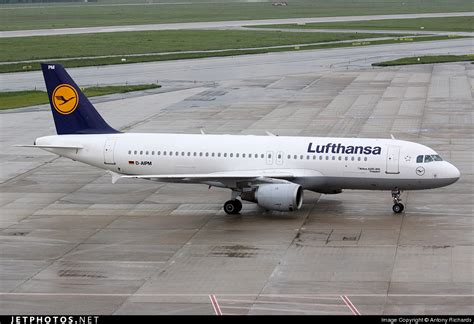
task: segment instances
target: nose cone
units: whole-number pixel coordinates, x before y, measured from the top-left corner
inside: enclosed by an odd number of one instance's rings
[[[447,178],[451,179],[453,184],[455,182],[460,178],[460,171],[453,165],[449,163],[447,173]]]

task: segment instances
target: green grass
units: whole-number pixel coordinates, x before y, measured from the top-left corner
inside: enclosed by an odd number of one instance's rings
[[[194,2],[190,4],[162,4],[158,5],[138,3],[134,5],[113,5],[103,6],[99,3],[80,4],[76,3],[51,5],[45,5],[38,3],[27,5],[1,5],[0,10],[0,30],[40,29],[121,25],[168,23],[237,20],[310,17],[337,16],[347,16],[383,14],[444,12],[453,12],[472,11],[472,0],[466,0],[339,0],[292,0],[287,7],[273,7],[270,2],[229,2],[207,3]]]
[[[252,26],[250,27],[265,28],[277,28],[300,29],[357,29],[378,30],[418,30],[437,31],[470,32],[474,31],[474,17],[468,16],[461,17],[422,18],[410,19],[393,19],[383,20],[363,21],[345,22],[323,23],[311,23],[303,25],[291,24],[285,24],[258,26]],[[425,27],[422,29],[419,27]]]
[[[122,62],[119,57],[111,58],[78,59],[76,60],[56,60],[57,63],[60,63],[67,68],[77,67],[94,66],[122,64],[145,62],[158,61],[203,58],[210,57],[229,56],[251,54],[259,54],[273,52],[318,49],[345,47],[360,46],[376,45],[397,43],[425,41],[442,40],[462,37],[438,36],[425,36],[415,38],[405,37],[386,40],[368,41],[361,42],[357,41],[346,43],[333,43],[317,45],[300,46],[299,49],[294,46],[290,46],[281,48],[269,48],[250,50],[218,52],[202,53],[188,53],[164,55],[152,55],[127,57],[126,62]],[[31,71],[40,70],[40,63],[21,63],[19,64],[4,64],[0,65],[0,73]]]
[[[423,64],[444,63],[449,62],[470,61],[474,61],[474,54],[469,54],[465,55],[446,55],[430,56],[408,57],[395,60],[375,63],[371,64],[374,66],[391,66],[402,65]]]
[[[0,93],[0,110],[16,108],[44,104],[48,103],[48,97],[46,92],[34,90],[34,91],[1,92]],[[109,86],[101,87],[91,87],[83,89],[83,92],[86,96],[91,97],[117,93],[125,93],[135,91],[145,90],[159,88],[161,85],[153,84],[144,84],[142,85]]]
[[[365,38],[390,36],[394,34],[346,33],[300,33],[296,32],[223,30],[169,30],[163,31],[129,32],[68,35],[4,38],[0,38],[0,62],[19,61],[58,58],[69,58],[112,55],[122,55],[184,51],[197,51],[242,48],[286,45],[347,40]]]

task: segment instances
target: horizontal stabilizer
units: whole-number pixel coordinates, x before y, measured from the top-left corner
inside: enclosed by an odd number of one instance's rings
[[[81,149],[84,147],[81,145],[14,145],[14,147],[28,147],[45,149],[49,148],[52,149]]]

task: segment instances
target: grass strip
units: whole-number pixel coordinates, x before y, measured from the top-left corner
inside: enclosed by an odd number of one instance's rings
[[[380,62],[371,64],[374,66],[392,66],[403,65],[422,64],[445,63],[449,62],[470,61],[474,61],[474,54],[469,54],[465,55],[446,55],[430,56],[408,57],[395,60]]]
[[[45,104],[49,102],[47,93],[43,91],[34,90],[30,91],[0,92],[0,110],[17,108],[43,104]],[[160,85],[154,84],[144,84],[140,85],[111,86],[97,87],[90,87],[82,89],[83,92],[86,96],[91,97],[117,93],[123,93],[153,89],[161,87]]]
[[[352,29],[367,30],[368,32],[371,30],[409,30],[413,31],[417,30],[434,31],[471,32],[474,32],[474,16],[462,16],[458,17],[423,18],[403,19],[396,19],[344,22],[322,23],[292,24],[258,25],[246,27],[261,28],[298,29]]]

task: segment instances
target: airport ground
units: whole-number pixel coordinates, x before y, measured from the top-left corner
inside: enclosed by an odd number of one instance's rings
[[[114,127],[130,132],[198,132],[264,135],[266,130],[281,135],[321,136],[395,137],[427,144],[460,169],[462,177],[455,185],[440,189],[403,193],[407,212],[393,215],[389,192],[347,191],[339,195],[319,195],[306,191],[304,208],[294,213],[265,212],[253,204],[244,204],[242,216],[226,216],[221,207],[230,192],[198,185],[176,185],[130,180],[113,185],[105,172],[40,151],[11,147],[15,144],[31,143],[36,137],[55,133],[48,106],[17,109],[1,113],[1,210],[0,313],[189,314],[214,314],[216,302],[223,314],[468,314],[474,312],[473,303],[473,138],[472,108],[474,65],[463,62],[432,65],[374,68],[369,65],[375,61],[426,53],[464,53],[471,45],[467,38],[449,41],[339,49],[137,64],[70,70],[79,84],[112,83],[121,78],[144,83],[151,79],[160,79],[161,88],[132,94],[112,95],[94,100],[100,112]],[[14,89],[42,84],[40,72],[4,74],[2,84]]]
[[[474,293],[473,204],[474,129],[473,124],[474,66],[468,62],[387,67],[371,67],[376,62],[427,55],[462,55],[472,53],[472,38],[299,51],[175,61],[78,68],[69,71],[80,86],[159,83],[159,89],[96,97],[91,100],[109,123],[122,131],[194,133],[265,135],[265,130],[280,135],[313,136],[395,137],[428,145],[459,168],[462,179],[447,188],[403,193],[406,212],[393,215],[389,192],[346,191],[338,195],[320,195],[306,191],[304,208],[294,213],[267,212],[247,202],[240,216],[226,216],[221,206],[229,197],[229,191],[198,185],[174,185],[135,180],[121,181],[113,185],[110,176],[103,171],[38,150],[12,147],[16,144],[30,144],[37,137],[56,133],[48,105],[42,105],[0,112],[0,314],[287,314],[472,314]],[[271,10],[262,3],[251,4],[253,11],[243,11],[240,1],[230,4],[240,10],[220,10],[225,4],[194,0],[193,19],[185,7],[156,4],[147,5],[78,6],[71,17],[71,6],[24,6],[20,11],[0,8],[0,37],[98,32],[92,26],[99,26],[103,32],[137,31],[190,28],[241,29],[243,21],[209,22],[217,17],[221,20],[384,14],[393,14],[392,19],[408,18],[404,13],[452,12],[473,10],[471,1],[411,1],[401,4],[391,1],[359,1],[355,2],[321,1],[309,11],[309,1],[298,1],[286,11]],[[41,72],[0,74],[0,91],[45,89]],[[347,18],[301,18],[293,22],[329,22]],[[157,10],[167,14],[156,21]],[[436,19],[447,14],[431,14]],[[92,28],[62,29],[88,26]]]
[[[152,3],[157,1],[140,1],[123,4],[116,4],[117,0],[108,1],[105,5],[102,0],[98,3],[72,4],[24,4],[2,5],[0,9],[0,30],[20,30],[115,26],[128,26],[142,24],[156,24],[246,20],[293,18],[317,17],[354,16],[412,14],[429,13],[445,13],[468,12],[472,11],[472,2],[468,0],[418,0],[404,1],[382,0],[375,1],[369,0],[348,1],[344,0],[298,0],[286,1],[290,5],[282,7],[272,6],[272,1],[252,1],[214,0],[208,1],[192,0],[161,3]]]

